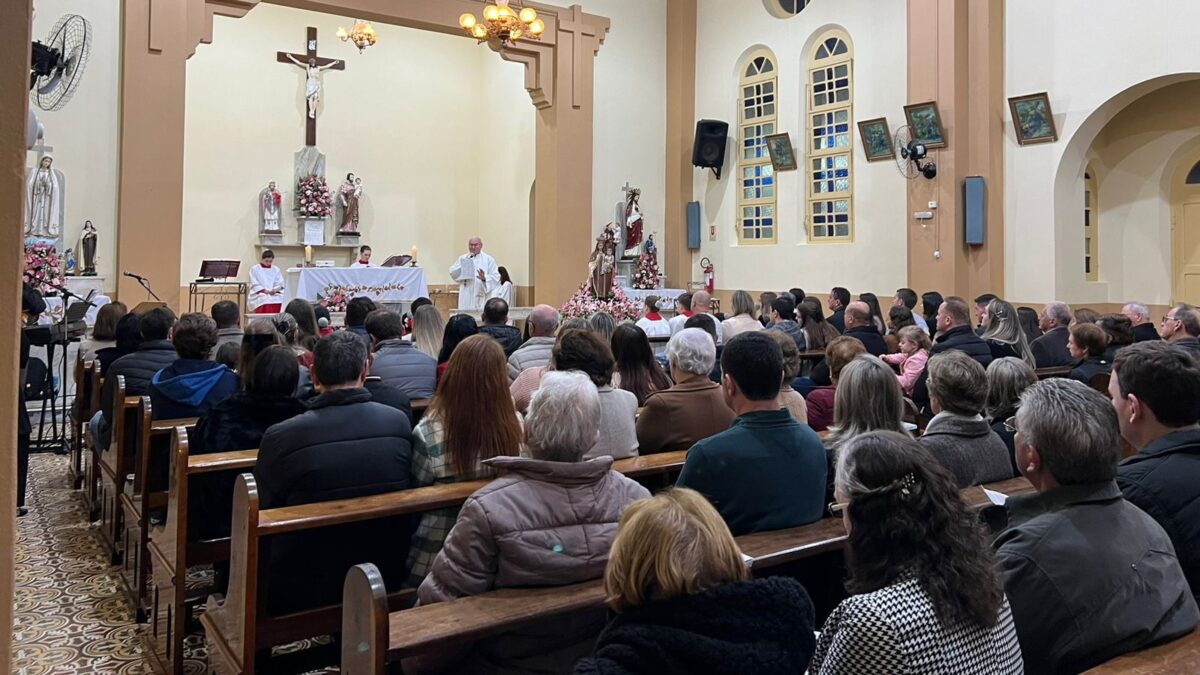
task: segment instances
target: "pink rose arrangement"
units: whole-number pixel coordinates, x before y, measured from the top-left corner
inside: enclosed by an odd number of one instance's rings
[[[633,276],[632,283],[633,288],[643,290],[658,288],[660,277],[660,273],[656,254],[642,254],[639,258],[637,268]]]
[[[59,293],[45,284],[52,283],[62,286],[64,282],[64,275],[55,246],[39,243],[25,247],[24,269],[28,274],[25,278],[45,296],[55,296]]]
[[[635,321],[639,318],[640,307],[638,303],[627,297],[619,286],[614,285],[612,289],[612,296],[608,298],[596,298],[589,283],[585,281],[573,297],[560,307],[560,312],[565,319],[576,318],[588,319],[593,315],[599,312],[604,312],[612,315],[615,320],[619,322],[627,319]]]
[[[354,296],[351,290],[339,285],[331,284],[326,286],[318,296],[318,304],[326,308],[331,312],[342,312],[346,311],[348,303]]]
[[[297,194],[299,202],[299,216],[307,218],[325,218],[330,216],[332,212],[332,199],[328,186],[324,177],[314,175],[301,179],[297,187]]]

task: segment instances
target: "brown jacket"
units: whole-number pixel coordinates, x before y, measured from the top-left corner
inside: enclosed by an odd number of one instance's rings
[[[689,447],[698,441],[728,429],[737,415],[726,405],[720,386],[705,378],[696,378],[655,393],[648,398],[637,421],[636,427],[640,455],[644,455]]]
[[[418,591],[420,604],[430,604],[504,587],[564,585],[599,578],[603,574],[622,510],[631,502],[650,496],[648,490],[634,481],[611,470],[613,458],[606,456],[576,463],[553,462],[517,457],[496,457],[483,463],[505,473],[469,497]]]

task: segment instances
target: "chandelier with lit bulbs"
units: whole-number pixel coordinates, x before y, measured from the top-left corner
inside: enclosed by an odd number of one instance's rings
[[[343,27],[338,28],[336,34],[339,39],[344,42],[348,41],[352,41],[361,53],[368,47],[374,45],[377,40],[377,35],[371,23],[365,21],[360,19],[356,19],[353,27],[348,31]]]
[[[535,9],[531,7],[526,7],[516,10],[510,6],[510,0],[495,0],[496,4],[486,6],[482,13],[482,21],[478,20],[474,14],[466,13],[460,16],[460,26],[472,37],[480,43],[491,42],[510,45],[522,38],[540,40],[546,24],[539,18]]]

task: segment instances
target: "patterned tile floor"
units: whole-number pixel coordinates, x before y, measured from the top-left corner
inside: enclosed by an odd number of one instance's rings
[[[18,521],[15,568],[14,674],[21,675],[66,674],[79,675],[106,674],[133,675],[153,672],[144,656],[141,627],[134,622],[133,611],[120,589],[119,568],[110,565],[95,525],[89,524],[80,491],[72,491],[67,477],[68,457],[41,453],[31,456],[27,502],[31,511]],[[207,662],[203,636],[193,633],[185,641],[185,675],[205,673]],[[278,650],[293,651],[310,643],[300,643]]]

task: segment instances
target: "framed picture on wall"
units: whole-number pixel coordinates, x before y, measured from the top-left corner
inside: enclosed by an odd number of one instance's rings
[[[868,162],[894,159],[895,153],[891,134],[885,117],[857,122],[865,155]]]
[[[790,140],[790,136],[787,132],[766,136],[765,140],[770,158],[775,171],[792,171],[797,169],[797,165],[793,147]]]
[[[1018,142],[1021,145],[1053,142],[1057,140],[1057,132],[1049,99],[1046,92],[1010,98],[1009,103]]]
[[[906,105],[904,109],[907,123],[913,130],[914,140],[925,145],[929,149],[945,148],[947,144],[944,129],[937,106],[935,102],[927,102],[918,104]]]

